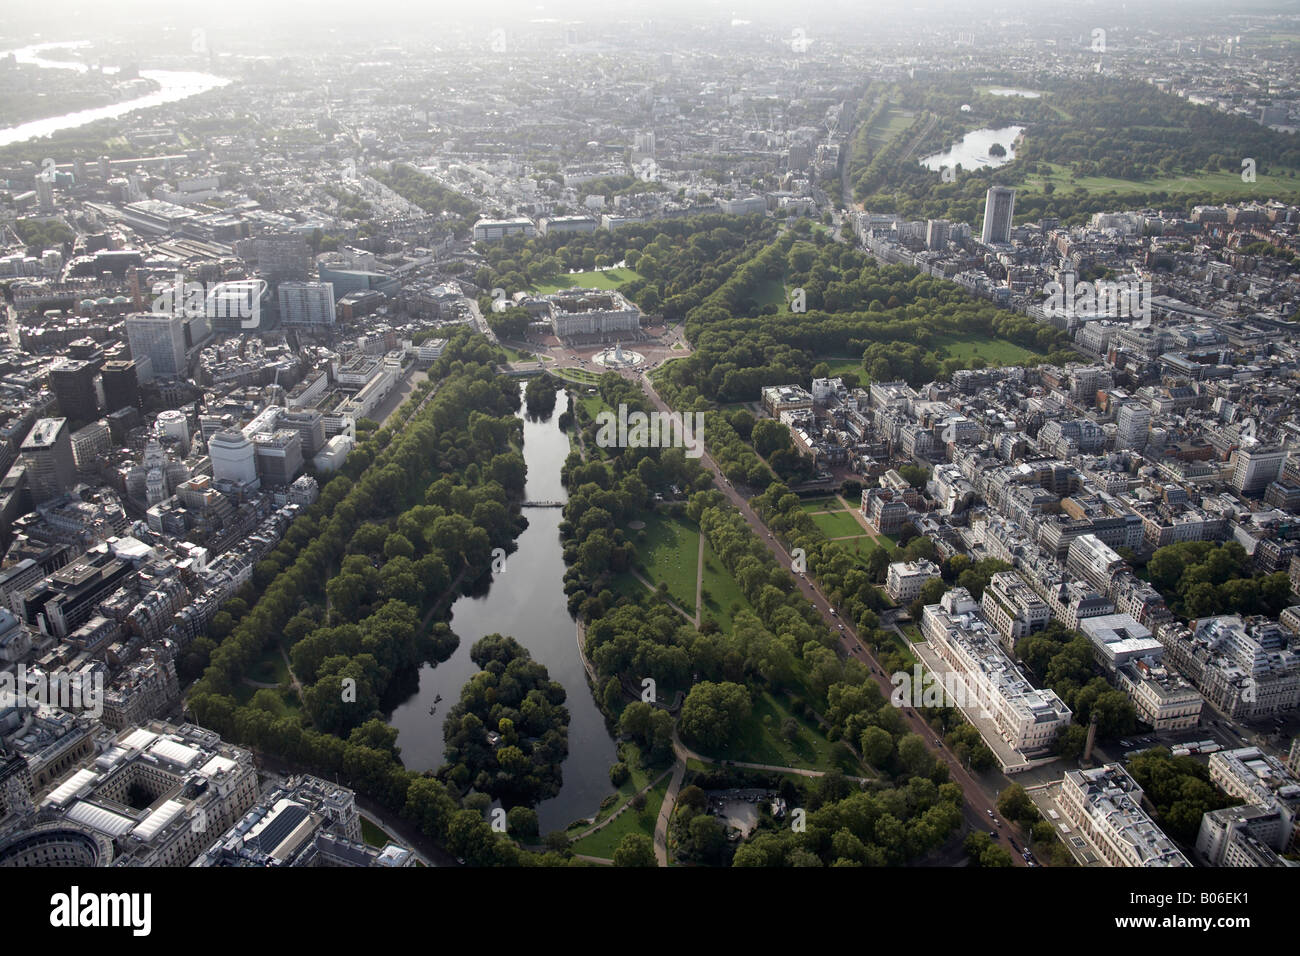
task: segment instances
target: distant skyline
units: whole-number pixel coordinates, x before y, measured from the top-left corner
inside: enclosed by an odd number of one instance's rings
[[[448,26],[510,24],[555,19],[606,24],[657,19],[722,25],[736,19],[764,27],[834,21],[851,41],[907,31],[924,36],[942,25],[1023,20],[1030,24],[1091,22],[1098,19],[1130,25],[1166,14],[1192,29],[1232,17],[1289,14],[1300,21],[1294,5],[1277,0],[1247,0],[1226,6],[1213,0],[1152,0],[1138,4],[1125,0],[1100,0],[1087,4],[1045,6],[1037,0],[1002,0],[984,5],[947,0],[919,0],[902,10],[894,0],[816,0],[795,5],[766,0],[657,0],[647,3],[610,5],[592,0],[502,0],[469,6],[449,0],[374,0],[362,9],[344,0],[236,0],[219,6],[187,0],[164,3],[153,0],[122,0],[111,5],[74,0],[56,0],[40,5],[8,5],[0,32],[0,48],[7,48],[37,32],[45,39],[80,38],[100,32],[107,41],[165,26],[221,25],[222,29],[277,31],[277,36],[248,39],[285,39],[335,24],[365,36],[397,29],[400,36],[424,39],[418,25],[427,23],[428,35]],[[861,25],[862,35],[854,34],[854,25]]]

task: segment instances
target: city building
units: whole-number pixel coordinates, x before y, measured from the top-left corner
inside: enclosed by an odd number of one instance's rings
[[[159,312],[148,312],[129,315],[125,323],[132,356],[136,361],[140,381],[147,380],[140,373],[141,363],[147,359],[152,378],[185,378],[188,371],[186,361],[186,319],[182,316]]]
[[[981,240],[986,245],[1000,243],[1009,243],[1014,213],[1015,190],[1009,187],[993,186],[987,190]]]
[[[1260,494],[1274,481],[1279,477],[1286,460],[1286,452],[1281,448],[1264,446],[1254,442],[1244,442],[1234,455],[1230,486],[1240,494],[1251,495]]]
[[[588,336],[635,335],[640,330],[640,311],[619,292],[611,290],[571,289],[544,296],[553,332],[557,337]]]
[[[114,412],[127,406],[138,410],[144,408],[140,391],[137,362],[133,359],[115,359],[104,362],[100,375],[104,395],[105,411]]]
[[[1033,688],[999,644],[997,634],[979,612],[979,608],[966,589],[958,587],[948,591],[938,604],[925,606],[921,631],[939,658],[954,670],[966,689],[965,711],[977,708],[991,720],[1001,738],[1012,750],[1029,759],[1049,754],[1059,733],[1071,723],[1072,713],[1053,691]]]
[[[1015,571],[994,573],[982,595],[981,606],[984,615],[1001,636],[1003,648],[1013,652],[1015,643],[1021,639],[1046,627],[1051,618],[1051,609]]]
[[[1120,449],[1133,449],[1139,451],[1146,447],[1151,419],[1151,412],[1148,407],[1134,402],[1127,402],[1120,406],[1116,416],[1116,429],[1115,448]]]
[[[198,867],[366,867],[371,866],[394,867],[414,866],[416,857],[409,849],[390,842],[382,848],[368,846],[362,838],[360,816],[352,790],[310,775],[295,775],[260,799],[191,865]]]
[[[71,489],[77,481],[77,472],[68,420],[64,418],[44,418],[37,421],[22,443],[20,454],[26,470],[28,486],[35,502],[40,503],[58,497]]]
[[[796,384],[786,386],[769,386],[761,388],[761,399],[764,410],[774,418],[780,418],[781,413],[813,409],[814,399],[811,393]]]
[[[1191,867],[1190,863],[1169,838],[1150,818],[1141,807],[1142,789],[1120,764],[1108,764],[1098,768],[1066,772],[1062,780],[1058,804],[1075,830],[1106,863],[1114,867]]]
[[[216,733],[188,724],[176,727],[154,721],[146,727],[125,728],[106,747],[91,763],[62,778],[47,792],[37,793],[37,812],[23,821],[23,827],[0,841],[0,865],[55,865],[73,853],[66,844],[84,848],[73,857],[84,864],[148,866],[187,866],[212,842],[212,834],[225,831],[254,804],[257,796],[257,775],[250,752],[224,743]],[[86,844],[94,844],[95,854],[86,853]]]
[[[332,285],[327,282],[302,282],[286,281],[279,284],[278,293],[280,320],[282,325],[288,327],[311,327],[334,326],[336,319],[335,299]]]
[[[212,436],[208,443],[208,452],[212,463],[213,477],[218,480],[227,480],[246,485],[256,485],[257,478],[256,454],[253,441],[241,431],[234,429],[225,429]]]
[[[55,395],[61,414],[69,420],[69,427],[74,430],[97,418],[99,413],[97,396],[95,388],[96,366],[91,362],[66,358],[50,368],[50,386]]]
[[[900,605],[909,604],[919,596],[926,582],[941,578],[940,567],[925,558],[910,562],[894,562],[889,565],[885,588],[887,594],[894,603]]]

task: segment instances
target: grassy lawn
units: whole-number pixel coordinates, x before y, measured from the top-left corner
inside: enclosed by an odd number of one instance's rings
[[[614,289],[623,284],[642,277],[634,270],[624,267],[615,269],[585,271],[558,276],[535,286],[534,291],[539,294],[548,294],[571,288],[579,288]]]
[[[901,629],[911,643],[922,643],[924,639],[919,627],[914,623],[908,623],[901,626]]]
[[[628,779],[618,788],[603,799],[595,817],[597,823],[606,819],[637,792],[647,786],[650,782],[667,768],[663,767],[647,769],[640,766],[641,759],[640,750],[634,743],[626,742],[620,745],[619,759],[627,762],[630,772]],[[592,825],[583,820],[577,820],[568,827],[569,832],[580,832]]]
[[[845,511],[844,506],[837,497],[822,497],[804,500],[800,502],[800,509],[808,513],[823,511]]]
[[[666,774],[659,784],[646,795],[646,805],[640,813],[629,808],[609,825],[573,844],[571,849],[578,854],[610,859],[625,835],[637,833],[653,838],[655,826],[671,776]]]
[[[912,662],[916,662],[916,657],[908,641],[898,635],[899,634],[891,629],[886,629],[885,632],[893,645],[901,651]]]
[[[776,305],[779,312],[784,313],[789,312],[789,299],[784,280],[777,278],[768,278],[759,283],[754,292],[754,297],[759,308],[769,305]]]
[[[598,384],[602,374],[578,367],[567,367],[547,370],[554,376],[560,379],[578,384],[594,386]]]
[[[854,535],[867,535],[866,529],[854,516],[852,512],[846,511],[842,511],[832,514],[812,514],[813,523],[829,538],[836,538]]]
[[[871,128],[868,134],[868,142],[874,150],[887,143],[903,132],[913,123],[915,116],[913,111],[894,108],[887,111],[882,120]]]
[[[384,830],[367,818],[362,815],[361,820],[361,831],[363,840],[367,845],[378,848],[382,848],[392,841]]]
[[[869,382],[869,377],[860,358],[825,356],[818,356],[814,364],[826,363],[829,368],[829,377],[840,377],[846,373],[857,374],[861,383]]]
[[[301,709],[301,702],[295,693],[288,689],[270,691],[277,694],[284,705],[284,715],[290,715],[300,713]],[[234,687],[233,696],[241,706],[249,704],[252,698],[260,689],[241,682]]]
[[[968,338],[961,338],[953,336],[937,336],[935,340],[935,346],[944,348],[948,357],[968,362],[975,357],[983,358],[990,366],[1032,364],[1041,360],[1043,356],[1035,352],[1005,340],[980,337]]]
[[[623,596],[628,597],[634,601],[638,601],[650,591],[635,577],[629,571],[612,577],[607,586],[616,597]]]
[[[523,362],[523,363],[540,361],[545,362],[551,362],[555,360],[547,355],[539,355],[505,346],[500,346],[511,362]]]
[[[785,701],[765,692],[754,701],[753,709],[738,742],[724,752],[705,755],[725,759],[807,769],[828,769],[830,744],[820,727],[792,714],[786,707]],[[793,742],[787,741],[780,731],[786,719],[792,717],[800,728]]]
[[[251,665],[245,675],[252,680],[262,683],[281,684],[289,684],[289,673],[278,644],[274,644],[262,656]]]
[[[865,536],[832,542],[832,546],[848,554],[861,567],[866,568],[872,553],[881,547],[871,537]]]
[[[653,513],[646,516],[646,541],[636,543],[638,557],[645,567],[644,575],[655,584],[667,583],[670,597],[688,612],[693,613],[695,605],[696,581],[698,569],[699,531],[693,524],[681,519],[669,518]],[[634,542],[639,535],[633,531]]]
[[[588,417],[594,420],[598,414],[602,411],[610,410],[608,405],[598,393],[593,395],[581,391],[577,400],[577,404],[582,407]]]
[[[1203,171],[1143,181],[1127,180],[1108,177],[1083,177],[1072,181],[1067,167],[1053,164],[1051,173],[1027,176],[1021,186],[1027,194],[1042,193],[1046,184],[1050,182],[1055,188],[1055,195],[1065,198],[1077,187],[1090,192],[1115,192],[1120,194],[1161,191],[1173,194],[1193,194],[1201,196],[1235,196],[1243,199],[1268,196],[1291,202],[1300,194],[1300,181],[1289,177],[1285,168],[1273,173],[1257,173],[1255,182],[1242,182],[1240,171]]]
[[[750,608],[749,604],[732,574],[725,568],[706,538],[704,549],[704,569],[703,576],[702,613],[713,617],[724,632],[731,632],[733,624],[733,606],[739,605],[739,609]]]

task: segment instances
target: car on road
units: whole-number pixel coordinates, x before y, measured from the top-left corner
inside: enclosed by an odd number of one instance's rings
[[[836,616],[837,614],[836,610],[832,607],[833,608],[829,608],[829,612],[832,616]]]
[[[990,810],[986,810],[987,815],[991,818],[994,816],[993,810],[989,809]]]

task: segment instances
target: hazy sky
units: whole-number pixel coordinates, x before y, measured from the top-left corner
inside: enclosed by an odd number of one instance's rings
[[[915,23],[919,32],[944,21],[1014,18],[1119,17],[1168,12],[1171,25],[1192,13],[1297,12],[1297,4],[1275,0],[1090,0],[1062,3],[1039,0],[996,0],[982,3],[959,0],[765,0],[637,0],[623,3],[598,0],[484,0],[471,4],[459,0],[254,0],[120,0],[111,2],[76,0],[24,3],[6,0],[0,34],[11,38],[16,32],[36,29],[49,36],[137,24],[208,22],[215,18],[231,27],[240,22],[250,30],[269,22],[281,29],[324,20],[357,26],[391,18],[395,26],[403,23],[420,25],[472,20],[482,22],[535,18],[592,19],[604,22],[664,17],[724,22],[732,18],[788,23],[803,18],[841,17],[851,22]]]

